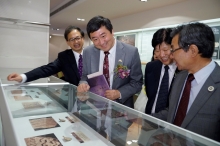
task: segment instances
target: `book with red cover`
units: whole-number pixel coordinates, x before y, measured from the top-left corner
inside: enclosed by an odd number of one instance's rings
[[[88,75],[88,83],[90,87],[90,92],[92,92],[103,97],[105,97],[104,95],[106,90],[109,90],[110,89],[105,77],[104,76],[101,72],[98,72]]]

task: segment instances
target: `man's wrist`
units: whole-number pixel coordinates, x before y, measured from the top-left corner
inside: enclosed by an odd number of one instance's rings
[[[22,81],[19,83],[23,83],[27,81],[27,76],[24,74],[20,74],[21,78],[22,76]]]

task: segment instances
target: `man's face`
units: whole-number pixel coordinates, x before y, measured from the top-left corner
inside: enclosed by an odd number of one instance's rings
[[[68,35],[68,39],[67,43],[71,48],[73,50],[79,53],[81,53],[83,48],[84,43],[84,39],[81,35],[81,33],[77,30],[75,29],[71,31]]]
[[[114,44],[114,40],[115,40],[113,36],[113,32],[111,33],[108,29],[107,30],[105,26],[101,26],[98,30],[92,33],[90,33],[90,36],[91,40],[95,46],[97,48],[104,51],[105,53],[105,51],[109,51],[113,46]]]
[[[190,56],[191,56],[191,52],[190,49],[186,52],[181,48],[180,47],[178,43],[179,39],[179,35],[175,35],[172,40],[171,44],[172,52],[171,58],[173,58],[176,63],[177,66],[179,70],[189,70],[194,63],[193,62],[193,61]]]
[[[162,42],[159,47],[160,53],[160,57],[159,57],[161,62],[165,65],[168,65],[172,63],[173,61],[174,60],[170,57],[171,53],[170,48],[171,50],[171,45],[167,44],[164,42]]]

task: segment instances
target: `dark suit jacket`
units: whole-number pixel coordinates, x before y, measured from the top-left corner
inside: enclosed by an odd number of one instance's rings
[[[137,93],[141,90],[143,82],[143,75],[141,69],[141,63],[138,51],[138,49],[130,45],[123,43],[119,41],[116,41],[116,45],[115,68],[118,64],[118,61],[121,60],[123,65],[130,69],[130,75],[126,78],[122,79],[115,76],[115,73],[114,76],[112,88],[112,89],[116,89],[120,91],[121,95],[121,96],[123,98],[115,100],[118,102],[132,108],[134,107],[133,99],[133,95]],[[80,82],[82,82],[82,83],[87,81],[87,75],[90,74],[94,73],[99,71],[99,66],[100,50],[94,47],[96,46],[92,45],[91,45],[84,49],[83,56],[83,66],[84,64],[83,70],[83,74]]]
[[[183,121],[181,127],[191,131],[202,135],[220,142],[220,68],[218,64],[216,62],[216,67],[207,79],[199,92],[187,114]],[[184,85],[186,77],[187,77],[188,73],[187,71],[182,71],[176,76],[169,98],[169,108],[158,113],[152,115],[154,116],[161,119],[166,120],[171,123],[173,123],[175,115],[176,110],[182,89]],[[211,86],[215,89],[212,91],[208,90]]]
[[[44,78],[55,74],[59,72],[60,71],[62,71],[64,75],[66,81],[77,86],[79,86],[78,85],[80,78],[78,71],[77,65],[74,54],[73,53],[71,49],[68,49],[64,51],[59,53],[58,56],[58,57],[55,61],[48,64],[34,69],[24,74],[27,76],[27,82],[28,82],[39,79],[40,78]]]
[[[157,60],[155,61],[153,61],[146,64],[145,72],[145,76],[144,81],[146,92],[148,99],[147,104],[145,109],[145,113],[147,114],[151,114],[151,112],[155,99],[159,84],[159,83],[161,72],[162,65],[163,65],[161,61]],[[169,93],[172,87],[173,79],[172,81],[169,89]],[[178,71],[179,70],[176,70],[176,74]],[[175,79],[175,74],[174,77]]]

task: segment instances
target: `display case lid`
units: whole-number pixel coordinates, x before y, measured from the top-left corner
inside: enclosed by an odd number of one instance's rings
[[[220,146],[219,142],[213,140],[195,133],[179,127],[146,114],[135,110],[114,101],[108,100],[107,98],[99,96],[91,92],[85,92],[83,93],[77,92],[77,87],[71,84],[55,83],[45,83],[43,84],[27,84],[11,85],[1,84],[1,93],[0,91],[1,100],[1,115],[5,107],[6,108],[8,121],[18,121],[25,120],[30,123],[30,117],[37,119],[40,117],[48,118],[52,117],[55,121],[58,119],[57,115],[67,114],[78,119],[79,123],[84,126],[84,130],[78,131],[86,135],[88,129],[92,129],[93,133],[95,132],[96,138],[100,139],[104,145],[130,145],[134,146],[143,145],[150,145],[148,146],[161,145],[165,146],[176,145],[211,146]],[[14,133],[18,133],[18,129],[12,128],[9,134]],[[71,134],[73,139],[77,137],[81,133]],[[19,138],[18,134],[13,135],[19,144]],[[66,133],[65,129],[56,133]],[[87,138],[91,140],[95,138],[87,135]],[[13,127],[17,124],[12,122],[10,127]],[[59,134],[54,133],[57,138]],[[106,139],[110,143],[104,142]],[[33,101],[38,103],[31,104]],[[6,120],[3,125],[7,123]],[[86,144],[90,143],[85,141]],[[2,106],[3,103],[6,106]],[[61,141],[62,144],[66,144]]]

